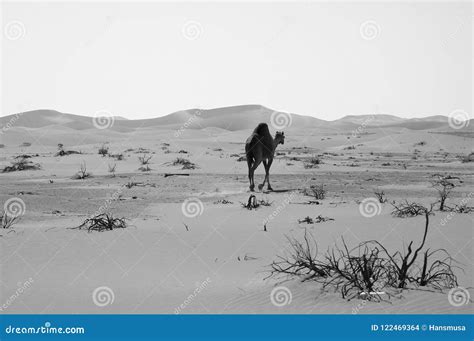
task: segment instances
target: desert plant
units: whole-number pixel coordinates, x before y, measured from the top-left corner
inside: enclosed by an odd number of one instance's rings
[[[415,217],[424,214],[426,209],[423,205],[414,202],[410,203],[406,200],[404,200],[406,201],[399,204],[393,202],[392,205],[395,209],[390,213],[395,217],[403,218],[410,217]]]
[[[112,174],[110,175],[113,177],[115,177],[116,164],[115,163],[113,164],[108,164],[108,172]]]
[[[153,155],[146,156],[148,155],[144,154],[143,155],[138,157],[138,159],[141,165],[148,165],[150,161],[153,156]]]
[[[87,170],[87,166],[85,161],[83,161],[80,166],[80,168],[78,171],[72,178],[78,180],[82,180],[90,177],[91,175]]]
[[[311,158],[305,161],[304,166],[305,169],[317,168],[318,166],[319,165],[323,163],[319,157],[311,157]]]
[[[443,249],[439,249],[431,252],[428,248],[424,253],[423,260],[423,264],[419,273],[415,280],[420,286],[431,286],[439,290],[446,288],[452,288],[458,286],[457,278],[452,269],[457,266],[453,265],[454,261],[448,252]],[[437,259],[429,265],[429,258],[437,253],[444,253],[444,258],[440,259]]]
[[[112,214],[106,213],[102,213],[86,219],[82,224],[76,227],[70,228],[71,229],[85,229],[89,232],[96,231],[100,232],[122,228],[126,228],[127,226],[125,218],[113,218]]]
[[[277,260],[272,262],[270,265],[270,273],[268,277],[280,277],[281,275],[290,276],[303,276],[306,281],[318,277],[324,278],[329,276],[331,272],[331,268],[325,263],[319,260],[318,259],[318,250],[316,241],[312,235],[308,236],[306,229],[305,231],[303,243],[294,238],[286,236],[289,246],[289,250],[286,255],[277,256]]]
[[[105,145],[107,144],[101,144],[103,145],[99,148],[98,153],[100,156],[101,154],[103,158],[104,157],[108,154],[109,150],[109,147]]]
[[[376,190],[378,191],[374,191],[374,193],[380,204],[381,202],[382,204],[387,202],[387,199],[385,198],[385,194],[383,190]]]
[[[138,170],[144,172],[146,172],[151,171],[151,167],[150,169],[149,165],[145,165],[140,167],[139,166]]]
[[[340,291],[343,298],[351,299],[354,298],[362,298],[366,300],[382,300],[378,291],[387,286],[391,281],[390,268],[390,263],[384,256],[382,251],[375,245],[371,243],[363,243],[354,249],[350,250],[342,237],[342,247],[335,246],[326,256],[327,266],[332,270],[332,276],[323,282],[323,288],[331,286]]]
[[[321,200],[325,198],[326,196],[327,191],[324,189],[324,185],[312,185],[308,188],[306,188],[302,191],[304,195],[313,197],[313,198],[317,200]]]
[[[117,153],[119,154],[109,154],[109,157],[113,158],[118,161],[120,161],[124,160],[124,157],[122,153]]]
[[[2,171],[3,172],[10,172],[28,170],[37,170],[42,169],[40,165],[29,160],[30,156],[25,157],[24,155],[15,158],[15,161],[12,161],[10,166],[6,166]]]
[[[30,147],[31,145],[31,143],[29,142],[24,142],[19,146],[22,147]]]
[[[196,164],[192,163],[190,160],[177,157],[172,163],[173,166],[180,165],[182,165],[182,169],[193,169],[197,168]]]
[[[16,216],[10,216],[4,209],[4,211],[1,217],[0,216],[1,226],[4,229],[8,229],[13,227],[13,225],[17,222],[19,218]]]
[[[434,174],[431,178],[435,178],[431,182],[432,186],[437,190],[439,198],[439,210],[444,212],[445,208],[445,204],[447,199],[451,192],[456,186],[456,181],[460,181],[460,178],[447,175]]]

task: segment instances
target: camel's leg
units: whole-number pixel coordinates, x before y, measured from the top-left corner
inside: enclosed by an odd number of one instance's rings
[[[251,191],[255,190],[254,189],[255,184],[254,181],[254,173],[256,169],[259,165],[261,163],[261,159],[255,159],[250,171],[251,181]]]
[[[250,191],[254,191],[253,175],[252,168],[252,160],[247,155],[248,172],[249,183],[249,187]]]
[[[273,190],[270,184],[269,173],[271,165],[272,165],[273,159],[269,159],[268,162],[267,166],[265,168],[266,172],[267,184],[267,188],[269,191],[273,191]]]
[[[258,189],[261,191],[263,188],[265,184],[268,180],[268,170],[267,161],[265,160],[263,160],[263,164],[265,169],[265,175],[264,180],[262,184],[258,185]]]

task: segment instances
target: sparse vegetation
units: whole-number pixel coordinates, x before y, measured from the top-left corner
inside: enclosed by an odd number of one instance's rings
[[[2,171],[3,173],[10,172],[29,170],[37,170],[41,169],[41,167],[38,163],[34,163],[31,161],[27,159],[29,158],[22,156],[18,157],[20,158],[15,158],[15,161],[12,161],[10,166],[6,166]]]
[[[22,147],[30,147],[31,145],[31,143],[29,142],[24,142],[19,146]]]
[[[380,203],[382,204],[387,202],[387,198],[386,200],[385,194],[383,190],[377,190],[375,191],[374,192],[374,193],[379,202]]]
[[[261,206],[271,206],[272,204],[272,202],[270,202],[267,200],[262,199],[258,200],[256,199],[255,195],[250,195],[248,200],[247,204],[243,203],[241,203],[242,207],[246,208],[249,210],[256,209]]]
[[[426,209],[424,206],[414,202],[410,203],[406,200],[405,201],[399,204],[393,202],[392,205],[394,209],[391,213],[393,216],[401,218],[411,217],[415,217],[424,214]]]
[[[456,183],[461,182],[459,177],[455,177],[448,175],[433,174],[435,175],[431,176],[435,179],[431,181],[432,186],[437,190],[439,198],[439,210],[444,211],[446,207],[445,206],[446,201],[452,190],[456,187]]]
[[[85,162],[86,161],[83,161],[80,166],[80,168],[78,172],[72,177],[72,179],[81,180],[91,177],[91,172],[90,174],[87,170],[87,166]]]
[[[107,144],[101,144],[103,145],[99,148],[98,153],[100,155],[103,157],[104,157],[108,154],[109,150],[109,147],[105,145]]]
[[[14,224],[16,224],[19,218],[20,217],[14,216],[10,216],[4,209],[3,213],[0,218],[1,223],[1,227],[4,229],[8,229],[12,228]]]
[[[127,226],[125,218],[113,218],[112,214],[106,213],[102,213],[86,219],[82,224],[76,227],[70,228],[71,229],[85,229],[89,232],[96,231],[101,232],[105,231],[109,231],[120,228],[126,228]]]
[[[334,219],[329,217],[323,217],[322,215],[318,215],[314,220],[310,217],[308,216],[303,219],[299,219],[298,222],[299,223],[305,223],[309,224],[320,223],[328,221],[334,221]]]
[[[153,155],[146,156],[148,155],[144,154],[143,155],[138,157],[138,159],[141,165],[148,165],[150,161],[153,156]]]
[[[319,165],[323,163],[319,157],[313,157],[305,161],[304,166],[305,169],[318,168]]]
[[[386,290],[391,288],[400,289],[424,287],[430,287],[440,290],[452,288],[458,286],[457,277],[454,272],[456,268],[454,261],[447,251],[443,249],[430,250],[424,249],[429,229],[429,217],[432,213],[433,204],[430,209],[417,204],[423,211],[425,218],[425,226],[422,240],[417,248],[413,249],[414,240],[409,243],[406,250],[390,253],[384,245],[377,241],[364,241],[354,248],[349,248],[342,237],[342,247],[335,244],[333,248],[328,250],[324,256],[319,259],[317,244],[313,236],[309,237],[306,229],[303,242],[287,237],[290,245],[289,252],[270,264],[269,277],[301,277],[304,281],[313,280],[322,284],[323,288],[332,288],[341,293],[342,297],[347,299],[358,298],[376,301],[382,300],[382,294],[391,295]],[[423,255],[421,263],[417,262],[420,255]]]
[[[173,166],[179,165],[183,165],[181,169],[196,169],[197,167],[198,166],[190,161],[190,160],[177,157],[172,163]]]
[[[328,191],[324,189],[324,185],[312,185],[308,188],[305,188],[302,192],[304,195],[313,197],[313,198],[317,200],[321,200],[325,199],[327,192]]]
[[[115,177],[116,164],[115,163],[113,164],[108,164],[108,172],[112,174],[110,175],[113,177]]]
[[[80,154],[82,153],[77,151],[71,150],[64,150],[64,145],[61,143],[59,143],[58,146],[58,150],[55,155],[56,157],[59,156],[64,156],[74,154]]]

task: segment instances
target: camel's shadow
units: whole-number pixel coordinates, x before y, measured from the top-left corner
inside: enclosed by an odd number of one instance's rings
[[[299,189],[276,189],[278,190],[273,190],[267,191],[269,190],[264,190],[261,192],[265,194],[274,193],[285,193],[295,191]]]

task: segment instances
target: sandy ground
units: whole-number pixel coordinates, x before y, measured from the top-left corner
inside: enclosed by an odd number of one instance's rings
[[[372,196],[375,189],[384,190],[389,201],[411,200],[427,204],[436,201],[436,191],[429,186],[430,175],[437,173],[456,175],[463,179],[462,185],[453,191],[447,203],[458,203],[474,191],[472,163],[460,163],[458,156],[472,151],[472,139],[453,135],[409,131],[379,132],[351,139],[342,134],[288,135],[287,143],[280,147],[271,171],[271,183],[276,192],[256,192],[257,199],[269,200],[271,206],[248,210],[241,205],[249,196],[245,161],[239,162],[247,132],[187,131],[177,138],[172,131],[144,131],[129,137],[106,135],[110,153],[124,153],[125,160],[119,161],[96,154],[101,140],[95,135],[93,143],[84,134],[52,136],[32,130],[20,137],[10,136],[9,142],[32,141],[32,147],[8,146],[2,149],[1,167],[7,166],[17,154],[39,154],[30,160],[41,164],[41,170],[0,174],[2,203],[11,198],[20,198],[25,204],[25,212],[13,229],[0,231],[1,301],[4,313],[439,313],[473,313],[473,302],[457,307],[449,303],[447,293],[424,290],[399,292],[387,302],[369,302],[358,299],[349,301],[311,281],[263,279],[268,276],[268,266],[278,255],[287,252],[286,235],[301,239],[306,229],[316,240],[322,253],[344,237],[349,246],[371,238],[380,241],[391,251],[400,250],[412,240],[419,241],[423,234],[424,218],[393,218],[390,203],[383,204],[378,215],[368,218],[360,214],[359,201]],[[459,262],[464,271],[457,271],[459,285],[473,293],[473,214],[455,214],[444,224],[448,213],[436,212],[431,221],[427,244],[431,249],[444,248]],[[129,228],[100,233],[70,229],[101,209],[128,219]],[[328,196],[318,205],[304,204],[310,199],[299,191],[315,184],[324,184]],[[277,286],[285,286],[291,294],[291,300],[281,307],[272,303],[271,292]],[[195,170],[183,170],[169,163],[178,157],[184,157],[199,165]],[[144,148],[151,159],[149,172],[138,171],[139,148]],[[299,224],[298,219],[319,214],[335,220],[317,224]],[[83,161],[93,176],[84,180],[70,179]],[[82,154],[54,157],[57,142],[65,143],[65,150],[79,150]],[[183,204],[190,198],[197,198],[197,215],[183,213]],[[102,306],[93,300],[95,289],[106,286],[106,304]],[[319,154],[323,163],[316,168],[305,169],[305,160]],[[108,173],[108,164],[117,163],[115,178]],[[189,173],[189,176],[164,177],[164,173]],[[257,170],[256,183],[263,181],[263,167]],[[423,146],[413,146],[422,139],[428,142]],[[135,182],[137,186],[125,187],[129,182]]]

